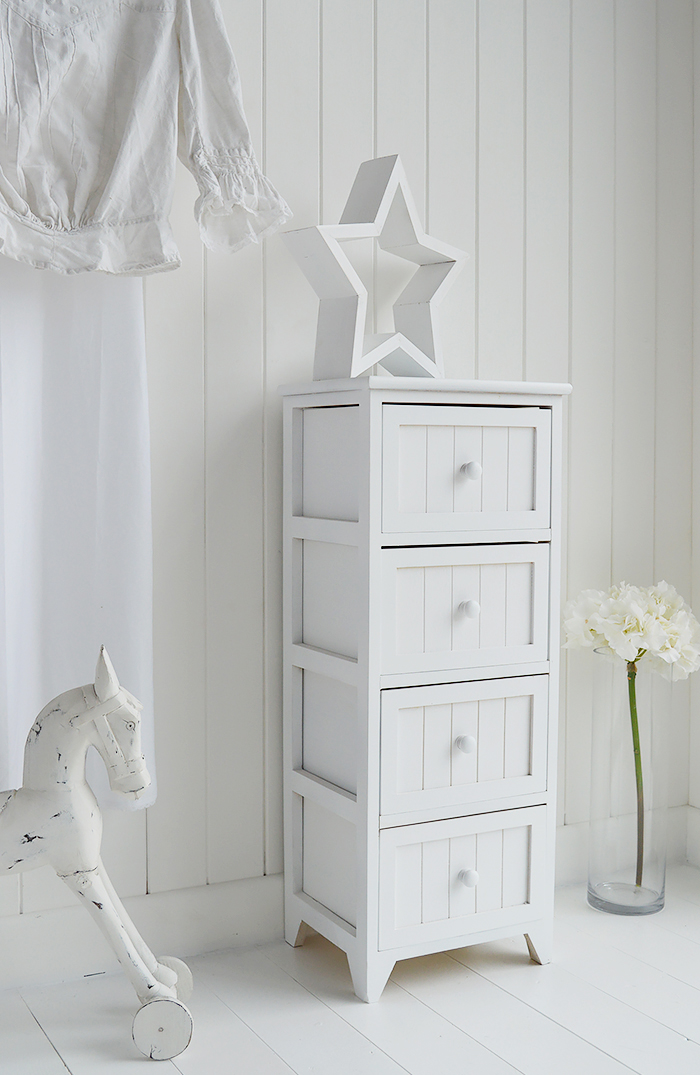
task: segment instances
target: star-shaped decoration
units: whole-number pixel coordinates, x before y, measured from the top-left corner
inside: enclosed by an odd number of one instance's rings
[[[285,232],[283,238],[320,299],[314,365],[314,380],[356,377],[378,362],[390,373],[401,376],[443,376],[443,363],[437,321],[437,308],[467,258],[463,252],[424,234],[399,156],[395,155],[364,162],[360,167],[339,223]],[[381,248],[419,266],[393,307],[395,332],[386,334],[365,335],[368,293],[341,246],[341,241],[376,237]]]

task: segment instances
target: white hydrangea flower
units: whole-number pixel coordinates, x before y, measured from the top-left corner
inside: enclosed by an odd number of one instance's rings
[[[685,678],[700,667],[700,625],[689,607],[673,587],[664,580],[646,589],[623,583],[611,586],[608,591],[585,590],[564,607],[565,648],[593,648],[629,662],[643,658],[650,669],[675,680]]]

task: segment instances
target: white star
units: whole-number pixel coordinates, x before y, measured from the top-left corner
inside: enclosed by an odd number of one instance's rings
[[[321,225],[284,233],[284,239],[320,299],[314,366],[314,380],[357,376],[379,361],[393,375],[443,376],[443,363],[437,323],[437,308],[467,258],[465,253],[424,234],[402,165],[397,155],[366,161],[360,167],[338,225]],[[340,246],[340,241],[376,237],[381,248],[420,266],[393,306],[395,332],[387,334],[364,335],[368,292]]]

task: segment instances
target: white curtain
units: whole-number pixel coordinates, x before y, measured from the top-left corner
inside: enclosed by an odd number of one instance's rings
[[[141,279],[88,273],[65,277],[0,257],[0,789],[21,785],[24,739],[34,719],[47,702],[63,691],[92,681],[100,644],[105,643],[122,684],[144,704],[143,721],[144,749],[154,783],[137,805],[147,805],[155,799],[152,666],[152,566],[149,433]],[[90,779],[103,804],[111,799],[101,763],[89,767]]]

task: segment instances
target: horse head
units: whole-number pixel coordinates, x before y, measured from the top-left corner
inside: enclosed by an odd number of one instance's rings
[[[93,722],[96,733],[94,744],[102,757],[107,769],[111,790],[138,798],[151,783],[141,747],[140,714],[143,707],[133,695],[120,685],[115,671],[106,649],[102,645],[98,659],[93,690],[94,697],[89,696],[90,688],[85,688],[87,707],[79,717],[71,722],[75,728]]]

